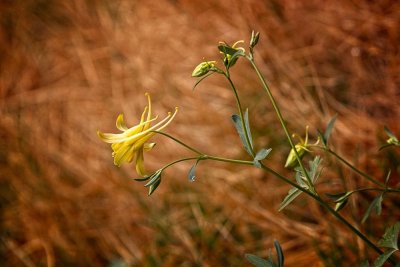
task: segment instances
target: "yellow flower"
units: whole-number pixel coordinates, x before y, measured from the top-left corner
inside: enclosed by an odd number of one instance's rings
[[[306,126],[305,140],[304,140],[299,136],[296,134],[293,135],[293,137],[298,137],[301,141],[295,145],[295,148],[300,159],[302,159],[306,152],[310,152],[310,150],[308,149],[310,145],[308,143],[308,126]],[[294,150],[293,147],[290,151],[285,164],[285,168],[293,168],[297,166],[298,165],[298,161]],[[319,142],[319,137],[318,140],[312,145],[317,145]]]
[[[98,137],[107,143],[110,143],[113,151],[112,155],[114,158],[114,164],[120,166],[125,162],[131,162],[135,159],[136,170],[139,175],[145,176],[146,172],[144,166],[144,151],[150,151],[155,145],[155,143],[147,143],[147,141],[157,133],[153,131],[160,131],[166,127],[174,118],[179,108],[176,108],[174,113],[169,112],[166,118],[165,118],[153,126],[151,126],[151,122],[157,120],[158,116],[152,118],[151,109],[151,100],[150,95],[146,93],[148,100],[148,106],[146,106],[141,116],[140,123],[130,128],[126,126],[122,113],[117,117],[116,126],[122,133],[115,134],[111,133],[104,133],[97,131]]]

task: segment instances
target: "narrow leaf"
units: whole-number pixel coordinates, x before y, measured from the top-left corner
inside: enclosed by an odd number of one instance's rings
[[[280,206],[279,211],[283,210],[287,205],[288,205],[303,192],[296,188],[291,188],[293,189],[289,190],[288,195],[285,197]]]
[[[327,127],[323,136],[324,142],[327,146],[329,138],[331,134],[333,127],[337,117],[337,114],[333,116],[329,122],[328,121]]]
[[[379,240],[378,245],[382,247],[391,248],[398,250],[398,237],[400,229],[400,222],[398,222],[392,226],[387,228],[381,240]]]
[[[196,173],[195,175],[197,165],[199,161],[198,159],[195,164],[191,167],[188,174],[188,178],[190,182],[194,182],[196,178]]]
[[[252,148],[251,144],[248,144],[245,134],[245,133],[240,116],[235,114],[231,116],[234,123],[236,129],[238,133],[244,147],[247,152],[251,155],[252,155]]]
[[[150,180],[143,186],[147,187],[151,186],[157,182],[160,178],[161,174],[161,171],[159,170],[156,172],[152,175],[151,174]]]
[[[262,160],[266,158],[272,150],[271,148],[266,149],[264,148],[259,151],[257,153],[254,159],[257,160]]]
[[[353,192],[354,191],[348,191],[350,192],[346,192],[334,194],[326,194],[327,197],[331,199],[336,203],[342,202],[343,201],[347,199]]]
[[[347,198],[339,202],[335,205],[335,211],[337,211],[337,212],[344,208],[348,202],[348,199]]]
[[[245,258],[252,264],[257,267],[275,267],[274,264],[267,260],[261,258],[252,254],[245,254]]]
[[[223,44],[222,44],[218,46],[218,48],[222,53],[227,55],[231,55],[231,56],[235,54],[238,50],[227,45]]]
[[[266,149],[264,148],[257,152],[257,153],[254,158],[254,165],[259,168],[261,168],[261,165],[259,161],[260,161],[266,158],[272,150],[271,148]]]
[[[244,119],[246,130],[248,134],[250,143],[250,146],[253,150],[253,147],[252,136],[250,127],[249,118],[248,108],[247,108],[244,115]]]
[[[149,194],[149,196],[154,193],[154,192],[160,184],[161,182],[161,176],[160,179],[155,182],[157,183],[152,184],[149,188],[148,196]]]
[[[374,267],[381,267],[386,261],[396,250],[397,249],[391,249],[382,254],[374,261],[373,266]]]
[[[372,211],[375,211],[376,214],[379,215],[381,214],[382,208],[383,193],[381,194],[373,200],[365,213],[362,220],[362,223],[364,223],[370,215]]]
[[[284,261],[284,257],[282,249],[278,241],[276,240],[275,239],[274,244],[275,248],[277,252],[278,266],[279,267],[283,267]]]
[[[134,178],[135,181],[140,181],[138,182],[147,181],[149,179],[150,179],[151,176],[143,176],[145,177],[138,178]]]
[[[384,130],[389,137],[395,139],[396,141],[397,138],[389,129],[387,126],[384,126]]]

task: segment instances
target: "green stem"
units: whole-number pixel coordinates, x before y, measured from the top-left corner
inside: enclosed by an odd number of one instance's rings
[[[335,152],[328,148],[324,148],[320,147],[324,150],[334,156],[343,163],[355,172],[368,180],[373,183],[381,187],[385,188],[387,186],[374,178],[367,174],[361,171],[354,166],[339,155]],[[318,145],[317,147],[319,147]]]
[[[311,192],[293,182],[287,178],[283,176],[271,169],[262,164],[261,163],[261,167],[268,172],[287,183],[290,184],[308,195],[318,202],[322,206],[326,209],[336,218],[343,224],[346,226],[369,246],[378,253],[381,254],[384,252],[372,242],[362,233],[331,207],[321,199],[318,195]],[[269,97],[283,129],[286,135],[291,147],[294,151],[298,162],[302,171],[306,177],[310,185],[312,185],[312,182],[305,168],[297,151],[289,133],[287,127],[280,110],[271,91],[262,74],[255,63],[253,56],[249,56],[251,57],[247,57],[257,74],[263,86],[264,91],[265,90]],[[395,264],[394,260],[390,257],[389,259],[391,263]]]
[[[188,145],[176,138],[166,133],[159,131],[150,131],[152,132],[160,134],[165,136],[173,140],[181,145],[194,152],[197,154],[202,155],[204,155],[205,154],[196,149]]]
[[[359,188],[361,189],[356,189],[351,191],[352,193],[368,191],[377,191],[387,193],[399,193],[400,191],[400,189],[384,188],[386,189],[380,188]]]
[[[301,169],[305,176],[310,186],[314,185],[313,184],[310,177],[303,164],[297,150],[296,149],[287,127],[280,110],[270,89],[267,83],[266,82],[264,77],[258,68],[254,61],[254,56],[249,56],[251,57],[245,57],[248,59],[255,70],[262,84],[264,89],[268,95],[275,111],[277,115],[283,129],[288,140],[290,145],[294,152],[297,160]]]
[[[250,150],[252,157],[256,156],[255,155],[249,135],[244,119],[243,110],[241,104],[240,99],[235,86],[233,82],[230,77],[228,70],[227,71],[225,74],[225,78],[226,77],[235,95],[237,106],[241,120],[242,125],[245,135],[246,141]]]
[[[343,224],[349,228],[354,233],[358,236],[367,244],[378,253],[382,255],[383,251],[373,243],[362,233],[337,212],[325,202],[317,195],[315,195],[309,191],[283,176],[272,169],[268,167],[261,163],[261,168],[270,173],[281,180],[289,184],[308,195],[315,200],[322,206],[326,209]],[[392,260],[391,261],[393,264]]]
[[[177,160],[174,161],[167,164],[161,168],[162,171],[171,166],[181,162],[192,160],[197,160],[202,157],[200,156],[196,157],[190,157]]]
[[[202,158],[202,159],[207,160],[207,159],[212,160],[224,162],[237,164],[248,165],[254,165],[253,161],[249,161],[241,160],[231,159],[219,157],[213,156],[204,155]]]

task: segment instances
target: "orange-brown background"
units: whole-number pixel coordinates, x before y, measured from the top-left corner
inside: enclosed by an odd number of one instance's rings
[[[143,185],[130,179],[136,177],[133,164],[118,168],[113,165],[109,146],[97,139],[96,130],[113,131],[117,114],[124,113],[129,125],[136,123],[146,103],[144,92],[151,92],[155,112],[162,116],[179,105],[179,114],[166,131],[210,154],[236,158],[246,158],[229,116],[236,112],[234,99],[225,80],[217,77],[210,78],[193,91],[194,79],[189,75],[200,61],[220,58],[216,46],[219,41],[233,42],[243,38],[247,43],[252,29],[262,32],[256,51],[256,59],[269,81],[292,131],[303,135],[305,125],[309,125],[312,137],[336,112],[339,116],[333,135],[335,148],[362,169],[380,178],[388,167],[392,168],[392,184],[398,183],[398,154],[392,149],[378,153],[377,148],[384,142],[383,125],[389,126],[394,133],[399,133],[400,105],[400,3],[396,1],[272,1],[240,0],[216,1],[79,1],[26,0],[22,1],[1,1],[0,6],[0,119],[1,266],[246,266],[244,252],[266,257],[274,239],[281,241],[288,266],[347,266],[376,255],[369,251],[344,228],[315,204],[302,197],[280,214],[277,210],[289,187],[253,168],[206,162],[199,163],[197,182],[189,183],[186,174],[191,165],[183,164],[165,172],[160,188],[149,198]],[[273,152],[268,164],[281,171],[288,147],[268,101],[248,63],[241,59],[232,72],[244,105],[250,109],[250,118],[257,147],[273,147]],[[398,200],[388,198],[382,217],[373,216],[368,224],[360,225],[360,219],[374,194],[353,197],[350,207],[343,211],[346,217],[376,241],[383,232],[383,227],[399,217]],[[325,171],[319,186],[321,192],[333,192],[366,185],[359,177],[327,158]],[[190,154],[169,140],[158,136],[156,150],[145,155],[147,167],[153,171],[170,161]]]

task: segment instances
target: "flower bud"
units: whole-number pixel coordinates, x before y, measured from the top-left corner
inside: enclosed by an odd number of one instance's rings
[[[216,61],[206,61],[201,63],[194,69],[194,70],[192,73],[192,77],[199,77],[203,76],[209,72],[212,68],[214,68]]]
[[[288,156],[285,164],[285,168],[293,168],[298,165],[298,163],[294,149],[291,149]],[[295,145],[295,148],[300,159],[303,157],[306,151],[306,147],[300,143]]]
[[[255,46],[258,42],[260,33],[258,32],[256,32],[252,31],[250,42],[250,47],[252,48],[256,47]]]

